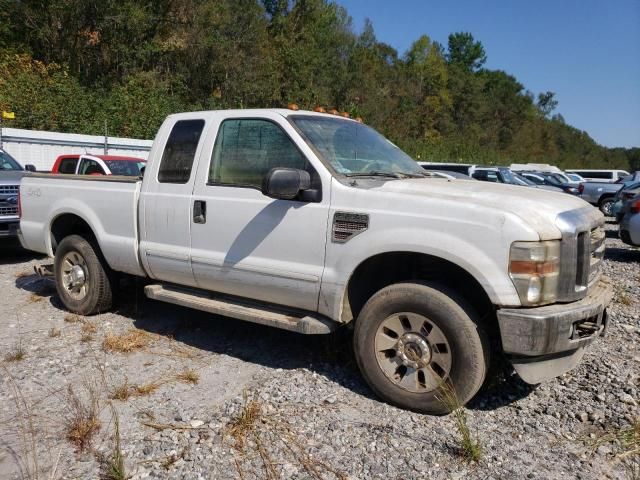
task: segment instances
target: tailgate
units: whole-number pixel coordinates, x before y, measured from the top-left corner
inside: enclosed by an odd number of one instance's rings
[[[135,177],[33,174],[23,177],[20,189],[21,208],[20,233],[21,242],[25,248],[53,256],[56,242],[83,222],[91,229],[107,262],[114,270],[139,275],[144,275],[138,257],[138,216],[137,206],[141,182]]]

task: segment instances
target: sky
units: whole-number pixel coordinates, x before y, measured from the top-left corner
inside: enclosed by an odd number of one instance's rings
[[[597,142],[608,147],[640,147],[640,0],[394,0],[336,0],[352,16],[354,29],[361,32],[365,18],[371,19],[378,40],[391,45],[403,54],[420,35],[424,34],[446,46],[448,34],[465,30],[482,42],[488,58],[485,68],[504,70],[513,75],[529,90],[536,94],[549,90],[555,92],[559,105],[554,113],[560,113],[568,124],[585,131]]]

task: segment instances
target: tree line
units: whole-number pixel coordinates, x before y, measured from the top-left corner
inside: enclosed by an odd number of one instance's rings
[[[552,92],[531,93],[510,73],[485,68],[487,54],[481,42],[466,32],[453,32],[444,46],[422,34],[404,54],[377,39],[372,24],[367,20],[361,33],[356,33],[346,9],[327,0],[21,0],[0,0],[0,108],[16,112],[12,127],[98,134],[151,138],[166,115],[178,111],[231,108],[281,107],[293,102],[306,109],[322,106],[360,116],[416,158],[427,160],[503,164],[533,161],[572,167],[640,168],[640,149],[606,148],[597,144],[588,134],[566,124],[560,114],[553,114],[558,104]]]

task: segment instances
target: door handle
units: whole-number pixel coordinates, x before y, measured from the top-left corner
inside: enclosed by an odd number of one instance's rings
[[[201,200],[194,200],[193,217],[193,222],[195,223],[202,224],[206,223],[206,202]]]

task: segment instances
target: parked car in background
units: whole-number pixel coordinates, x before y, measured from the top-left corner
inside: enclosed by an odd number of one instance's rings
[[[584,169],[577,170],[575,169],[566,170],[567,173],[575,173],[581,176],[588,182],[602,182],[613,183],[617,181],[622,177],[629,176],[629,172],[622,170],[606,170]]]
[[[18,195],[20,182],[26,171],[36,171],[32,165],[28,165],[28,170],[23,168],[8,152],[0,149],[0,238],[16,236],[19,225],[18,204]]]
[[[572,182],[579,183],[587,181],[580,175],[576,173],[566,172],[565,173],[565,174]]]
[[[61,304],[74,313],[85,315],[107,312],[113,305],[118,273],[154,279],[144,289],[149,298],[306,334],[327,334],[350,323],[354,324],[354,356],[365,380],[383,400],[405,408],[428,413],[446,414],[451,410],[439,397],[443,385],[452,384],[461,406],[476,394],[490,373],[491,352],[506,356],[524,381],[535,384],[566,372],[579,363],[587,347],[604,332],[613,288],[602,275],[605,236],[603,215],[576,197],[472,181],[445,181],[429,178],[415,161],[373,129],[354,120],[321,113],[279,109],[192,112],[170,115],[158,131],[149,159],[148,173],[143,178],[36,174],[23,178],[20,234],[23,247],[52,256],[55,282]]]
[[[425,173],[429,174],[435,177],[441,178],[452,179],[457,179],[472,180],[472,177],[463,173],[456,172],[452,171],[445,171],[431,170],[425,168]]]
[[[442,171],[449,172],[454,172],[461,173],[466,175],[470,175],[470,170],[476,166],[472,164],[460,163],[431,162],[418,161],[418,164],[426,170]]]
[[[556,173],[534,172],[520,172],[521,175],[537,185],[542,186],[544,185],[554,187],[562,190],[563,192],[575,195],[579,195],[579,184],[575,184],[570,182],[566,182],[567,177],[562,174]]]
[[[580,183],[578,187],[580,197],[584,200],[599,208],[606,216],[614,216],[613,206],[617,200],[616,197],[617,193],[626,186],[628,186],[640,181],[640,177],[636,171],[633,175],[628,175],[619,179],[615,183],[605,182],[586,182]]]
[[[619,234],[622,241],[630,245],[640,246],[640,195],[637,195],[625,204],[622,217],[619,228]]]
[[[614,198],[614,203],[612,207],[611,213],[616,219],[618,223],[621,221],[624,211],[625,204],[638,194],[640,194],[640,182],[628,182],[617,192]]]
[[[72,155],[62,155],[57,158],[52,168],[51,173],[58,174],[103,175],[141,176],[146,160],[135,157],[107,155],[71,154]]]
[[[471,176],[477,180],[497,183],[501,183],[513,185],[530,187],[550,191],[561,192],[563,190],[554,186],[544,185],[539,185],[533,182],[517,173],[512,171],[507,167],[477,167],[473,169]]]

